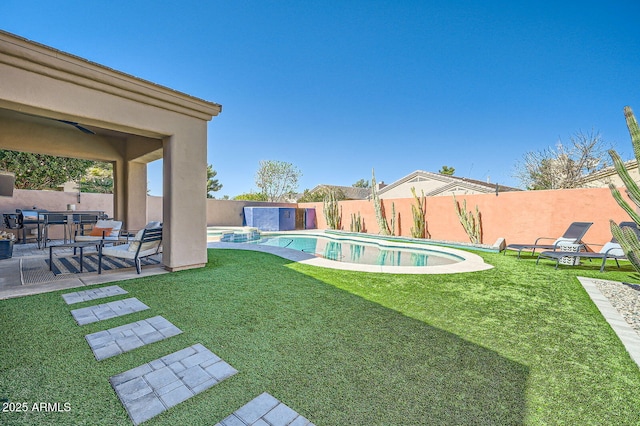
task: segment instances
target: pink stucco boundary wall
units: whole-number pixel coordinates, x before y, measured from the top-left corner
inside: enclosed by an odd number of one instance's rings
[[[113,196],[109,194],[82,193],[78,202],[78,192],[44,191],[26,190],[14,189],[13,197],[0,197],[0,212],[15,212],[16,209],[29,209],[34,207],[51,211],[65,211],[68,204],[76,204],[76,210],[93,210],[104,211],[108,216],[113,216]],[[59,226],[51,226],[50,235],[53,239],[62,238],[63,234],[63,229]],[[0,229],[3,226],[0,218]]]
[[[77,210],[100,210],[105,211],[110,217],[113,213],[113,196],[108,194],[81,193],[79,203],[78,201],[78,192],[44,191],[26,190],[14,189],[13,197],[0,197],[0,211],[5,212],[14,211],[18,208],[22,209],[35,207],[52,211],[61,211],[66,210],[68,204],[75,204]]]
[[[35,207],[51,211],[65,211],[68,204],[76,204],[76,210],[97,210],[104,211],[111,218],[113,214],[113,194],[82,193],[78,204],[78,192],[71,192],[28,190],[15,189],[12,197],[0,197],[0,212],[16,212],[14,210]],[[272,203],[252,201],[228,200],[207,199],[207,226],[243,226],[243,207],[248,206],[266,206],[297,207],[296,203]],[[147,195],[147,221],[163,221],[163,197]],[[62,228],[55,226],[51,229],[51,238],[62,238]],[[0,218],[0,230],[2,225]]]
[[[507,243],[531,243],[539,236],[558,237],[563,233],[571,222],[578,221],[595,222],[584,238],[587,243],[602,244],[610,240],[609,218],[617,222],[629,220],[628,215],[617,205],[608,188],[509,192],[494,194],[465,195],[456,198],[461,203],[466,198],[468,211],[478,206],[482,216],[483,243],[491,245],[499,238],[505,238]],[[0,212],[14,211],[18,208],[29,208],[34,206],[49,210],[66,210],[67,204],[76,204],[77,210],[103,210],[109,215],[113,215],[113,196],[109,194],[99,194],[81,193],[81,202],[77,203],[77,193],[69,192],[14,190],[14,197],[0,197]],[[468,238],[456,215],[452,197],[448,196],[428,197],[426,204],[428,229],[432,239],[460,242],[469,242]],[[268,203],[207,199],[207,226],[242,226],[242,207],[249,205],[271,205]],[[375,234],[379,233],[372,201],[363,200],[341,201],[343,230],[349,230],[351,213],[360,213],[368,233]],[[383,200],[388,219],[391,218],[392,202],[399,217],[396,235],[411,236],[412,219],[411,206],[415,201],[411,199]],[[147,196],[147,221],[163,221],[162,197]],[[327,229],[322,203],[299,203],[297,207],[304,208],[315,207],[317,215],[318,229]],[[277,205],[291,207],[297,204],[284,204]]]
[[[609,229],[609,218],[617,222],[630,220],[625,211],[617,205],[608,188],[587,189],[506,192],[498,194],[484,194],[457,196],[457,200],[461,206],[463,200],[467,199],[467,210],[474,211],[477,204],[482,217],[483,243],[491,245],[499,238],[505,238],[507,243],[531,243],[538,237],[560,237],[572,221],[594,222],[585,237],[584,242],[595,244],[603,244],[611,239],[611,233]],[[427,197],[426,206],[428,228],[432,239],[460,242],[470,242],[456,214],[452,196]],[[340,201],[342,212],[342,225],[344,230],[349,230],[352,213],[359,214],[363,218],[367,233],[375,234],[379,232],[372,200]],[[414,199],[382,200],[389,223],[394,202],[399,225],[395,235],[410,236],[413,223],[411,205],[415,203]],[[298,207],[315,207],[317,212],[318,229],[327,229],[322,203],[301,203]]]

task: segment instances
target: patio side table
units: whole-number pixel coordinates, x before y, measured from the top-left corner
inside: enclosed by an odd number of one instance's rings
[[[578,255],[580,248],[584,246],[582,244],[560,243],[558,246],[558,250],[565,252],[576,252]],[[559,259],[559,264],[569,265],[571,266],[575,266],[580,264],[580,256],[565,256]]]
[[[53,262],[52,255],[53,249],[58,248],[74,248],[74,255],[77,248],[80,252],[79,256],[80,256],[79,262],[80,266],[80,272],[83,272],[83,249],[86,247],[95,246],[100,243],[100,241],[96,242],[96,241],[90,242],[76,242],[57,245],[49,245],[49,270],[52,271]]]

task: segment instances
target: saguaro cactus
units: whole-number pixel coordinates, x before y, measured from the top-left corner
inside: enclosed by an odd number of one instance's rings
[[[377,185],[375,177],[375,172],[372,168],[372,199],[374,206],[376,217],[379,229],[379,233],[383,235],[393,235],[390,229],[385,216],[384,207],[378,195],[377,190]]]
[[[395,233],[397,221],[396,217],[397,218],[398,216],[396,215],[395,204],[396,203],[392,202],[392,214],[390,226],[390,232],[392,236],[393,236],[397,235]]]
[[[413,226],[411,229],[411,233],[413,238],[428,238],[427,224],[426,219],[426,198],[423,191],[421,191],[421,195],[419,198],[416,193],[415,187],[411,187],[411,191],[416,202],[415,205],[411,206],[412,210],[413,220]]]
[[[466,200],[463,200],[462,208],[454,196],[453,199],[457,214],[462,225],[470,239],[471,242],[475,244],[480,244],[482,240],[481,217],[478,206],[475,207],[475,216],[472,211],[467,211]]]
[[[330,190],[326,195],[323,200],[323,213],[328,226],[332,229],[337,230],[341,229],[342,224],[341,223],[342,218],[341,209],[339,205],[334,191]]]
[[[358,212],[356,216],[356,213],[352,213],[351,216],[350,231],[353,232],[365,232],[364,229],[364,222],[360,214],[360,212]]]
[[[624,199],[618,189],[612,184],[609,185],[611,191],[614,198],[621,207],[628,213],[632,220],[640,226],[640,216],[636,211],[640,206],[640,189],[638,185],[630,176],[622,160],[615,150],[611,149],[609,153],[613,161],[615,169],[626,187],[626,192],[632,202],[636,205],[636,210]],[[636,233],[632,229],[626,228],[622,229],[612,220],[610,220],[610,227],[613,235],[622,247],[624,252],[636,271],[640,272],[640,241]],[[631,108],[625,105],[624,112],[627,126],[631,137],[634,153],[637,160],[640,161],[640,128]]]

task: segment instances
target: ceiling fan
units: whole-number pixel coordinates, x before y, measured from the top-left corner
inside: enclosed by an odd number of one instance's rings
[[[55,120],[72,126],[73,126],[79,130],[87,134],[89,134],[96,135],[94,134],[96,133],[91,130],[82,126],[76,122],[69,121],[65,120]]]
[[[34,117],[41,119],[51,120],[63,123],[72,126],[81,131],[84,133],[93,135],[97,134],[95,132],[81,125],[77,122],[49,117],[22,112],[22,114]]]

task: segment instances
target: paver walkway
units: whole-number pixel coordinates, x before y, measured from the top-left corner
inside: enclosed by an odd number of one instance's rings
[[[63,294],[62,296],[65,301],[68,305],[87,301],[110,297],[114,296],[119,295],[127,294],[129,292],[116,285],[112,285],[114,286],[110,286],[87,290]]]
[[[200,343],[189,347],[109,378],[111,384],[133,423],[137,425],[149,419],[230,377],[237,373],[235,369]],[[98,361],[183,333],[180,329],[160,315],[147,319],[86,335],[86,340]],[[314,426],[311,422],[269,394],[263,393],[220,422],[215,426]],[[150,308],[135,297],[73,310],[71,313],[79,326],[148,309]],[[61,295],[67,304],[77,303],[125,294],[128,292],[115,285]]]
[[[156,342],[183,333],[180,329],[161,316],[156,316],[151,318],[86,335],[85,337],[96,358],[98,361],[130,351],[148,344]]]
[[[113,318],[148,309],[150,308],[136,298],[129,298],[127,299],[119,300],[103,304],[72,310],[71,313],[78,325],[84,325],[99,321]]]
[[[109,380],[134,424],[139,424],[207,389],[238,372],[236,370],[201,344],[196,344],[192,346],[150,362],[112,377]]]
[[[286,405],[282,403],[274,397],[267,393],[263,393],[239,409],[231,415],[214,426],[270,426],[314,426],[310,421],[296,412]]]

